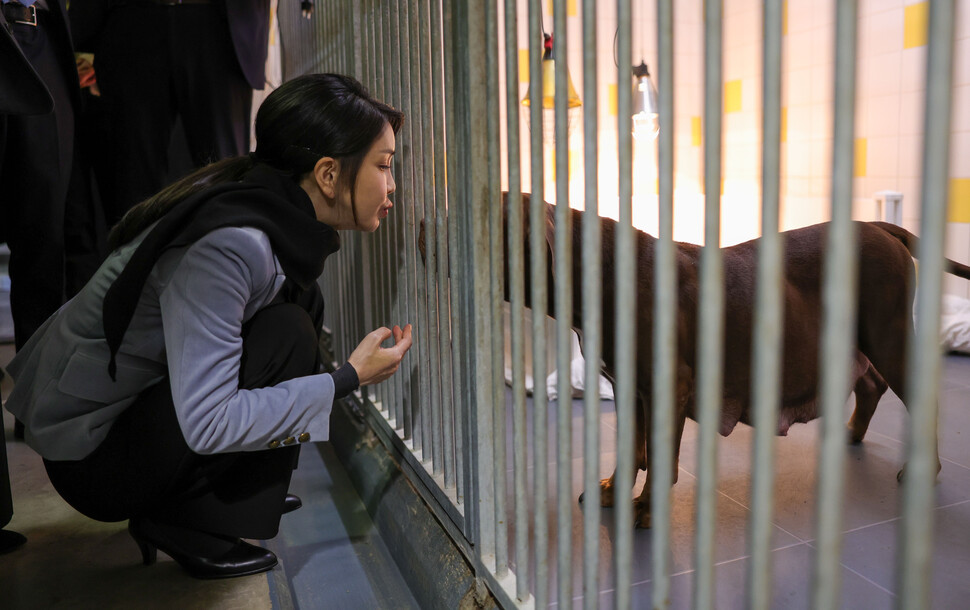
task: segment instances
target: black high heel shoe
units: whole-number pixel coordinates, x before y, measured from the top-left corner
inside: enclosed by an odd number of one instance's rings
[[[146,518],[136,518],[129,521],[129,532],[140,549],[144,565],[151,565],[156,562],[158,549],[166,553],[193,577],[201,579],[216,579],[250,575],[268,571],[278,564],[277,557],[271,551],[238,539],[231,539],[175,526],[157,523]]]

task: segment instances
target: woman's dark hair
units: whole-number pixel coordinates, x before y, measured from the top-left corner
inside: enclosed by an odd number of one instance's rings
[[[255,121],[256,152],[215,162],[197,170],[135,206],[112,228],[107,240],[111,250],[130,241],[184,199],[212,185],[240,180],[258,162],[264,162],[299,179],[313,168],[320,157],[333,157],[340,162],[339,181],[350,189],[353,215],[357,221],[354,193],[358,172],[365,156],[387,125],[397,134],[404,122],[403,113],[371,97],[361,83],[351,77],[330,73],[304,75],[284,83],[267,97],[259,108]]]

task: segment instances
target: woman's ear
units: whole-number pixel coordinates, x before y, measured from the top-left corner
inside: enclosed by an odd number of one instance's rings
[[[313,173],[315,181],[322,192],[328,199],[336,199],[337,181],[339,173],[339,162],[335,159],[331,157],[323,157],[318,160],[313,169]]]

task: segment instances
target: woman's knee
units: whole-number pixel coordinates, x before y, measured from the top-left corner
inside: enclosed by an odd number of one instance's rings
[[[315,373],[318,365],[318,337],[311,318],[303,308],[291,303],[281,303],[259,310],[242,328],[243,348],[240,375],[240,386],[244,388],[256,388]]]

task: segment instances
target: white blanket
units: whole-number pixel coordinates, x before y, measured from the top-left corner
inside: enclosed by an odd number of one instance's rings
[[[970,300],[952,295],[943,295],[940,334],[941,345],[945,351],[952,351],[970,354]]]

